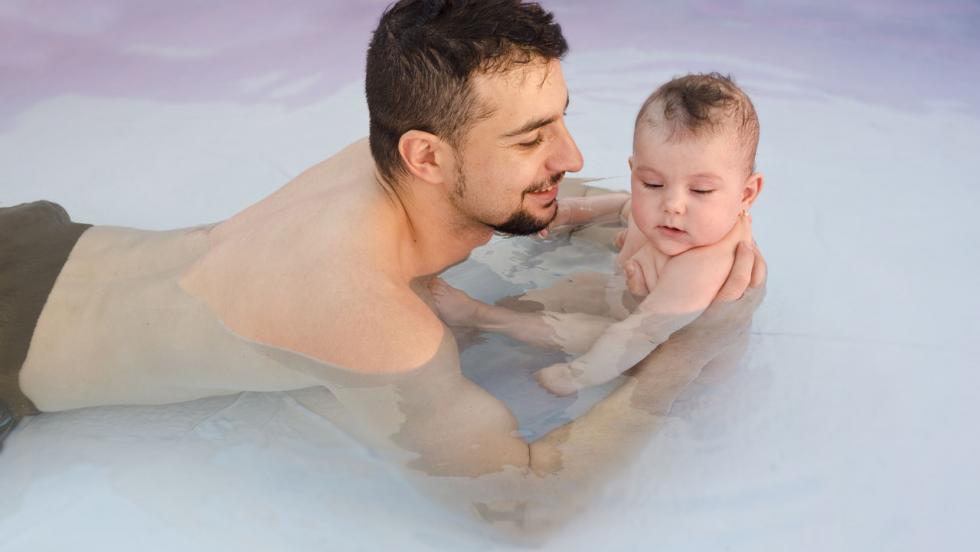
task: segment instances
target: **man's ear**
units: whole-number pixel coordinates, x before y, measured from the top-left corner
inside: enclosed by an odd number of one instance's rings
[[[764,182],[764,177],[762,173],[753,173],[746,179],[742,194],[741,202],[744,209],[748,209],[755,201],[762,190]]]
[[[445,172],[449,167],[445,166],[447,144],[437,136],[431,133],[417,130],[409,130],[400,137],[398,145],[398,150],[407,171],[414,176],[426,182],[437,184],[445,181]]]

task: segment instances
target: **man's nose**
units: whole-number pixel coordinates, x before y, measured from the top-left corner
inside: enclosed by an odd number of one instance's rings
[[[552,172],[577,172],[582,169],[584,162],[583,157],[574,140],[566,128],[562,123],[558,146],[549,160],[548,170]]]

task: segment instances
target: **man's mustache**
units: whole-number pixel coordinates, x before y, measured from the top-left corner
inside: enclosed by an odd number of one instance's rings
[[[559,184],[563,179],[566,173],[565,171],[553,175],[549,178],[547,183],[543,182],[535,184],[525,190],[524,194],[533,193],[543,190],[551,186]]]

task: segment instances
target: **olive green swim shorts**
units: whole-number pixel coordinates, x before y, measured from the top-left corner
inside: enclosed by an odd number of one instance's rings
[[[68,214],[60,205],[45,200],[9,207],[0,207],[0,445],[21,418],[39,413],[37,409],[20,389],[19,374],[26,357],[37,321],[58,276],[77,240],[90,225],[73,223]]]

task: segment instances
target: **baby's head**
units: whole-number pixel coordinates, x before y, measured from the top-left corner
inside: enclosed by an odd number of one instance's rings
[[[646,100],[637,116],[634,133],[633,155],[630,159],[633,219],[643,234],[663,253],[673,256],[692,248],[718,242],[732,229],[742,213],[748,210],[762,188],[763,177],[753,169],[759,136],[759,125],[755,110],[748,96],[727,77],[712,73],[679,77],[661,86]]]

